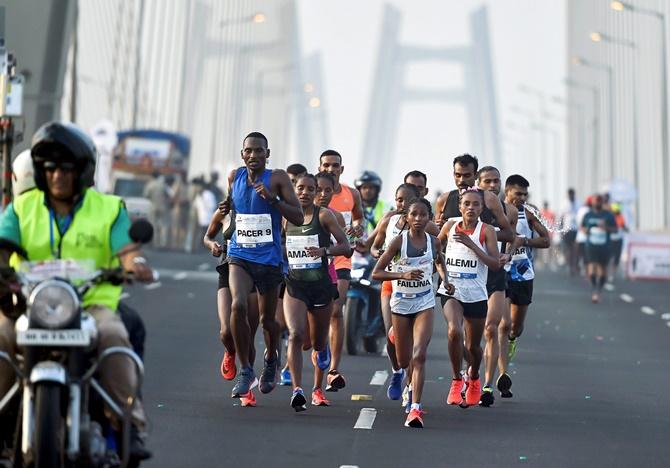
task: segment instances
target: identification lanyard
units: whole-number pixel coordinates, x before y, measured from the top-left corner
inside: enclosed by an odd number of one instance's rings
[[[50,207],[49,211],[50,223],[49,222],[50,232],[50,244],[52,253],[55,258],[60,258],[61,245],[63,237],[69,228],[72,222],[72,215],[68,214],[65,219],[63,224],[62,231],[60,226],[58,224],[57,227],[60,235],[60,239],[57,248],[55,244],[54,223],[57,223],[56,217],[53,210]]]

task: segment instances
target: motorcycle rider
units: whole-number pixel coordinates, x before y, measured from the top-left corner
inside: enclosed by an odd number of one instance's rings
[[[17,290],[8,267],[11,253],[18,253],[21,257],[33,261],[58,259],[93,260],[96,268],[110,268],[120,261],[125,270],[133,273],[136,280],[147,282],[152,281],[152,272],[129,236],[130,220],[122,200],[118,197],[99,193],[88,187],[95,169],[96,149],[91,139],[79,128],[71,124],[50,121],[38,129],[33,138],[31,150],[36,188],[20,195],[8,206],[0,220],[0,268],[9,280],[9,287],[0,292],[5,298]],[[109,284],[99,284],[90,288],[83,298],[83,307],[96,321],[98,332],[97,353],[114,346],[131,347],[127,331],[116,312],[122,287]],[[138,385],[134,364],[127,356],[111,356],[100,364],[99,370],[101,381],[117,404],[123,407]],[[142,435],[146,422],[142,404],[137,400],[132,410],[131,444],[130,451],[131,459],[142,460],[150,457],[151,453],[145,449]],[[0,314],[0,349],[14,357],[16,352],[16,339],[13,320]],[[7,363],[0,361],[0,394],[5,395],[15,379],[13,370]],[[111,421],[116,428],[119,421]]]
[[[379,198],[382,186],[382,179],[373,171],[365,170],[354,182],[356,189],[360,192],[364,218],[366,221],[366,231],[368,234],[373,231],[381,220],[385,213],[390,207]]]

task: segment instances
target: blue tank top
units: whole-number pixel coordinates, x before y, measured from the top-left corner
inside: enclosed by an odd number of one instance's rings
[[[281,215],[277,209],[273,207],[256,193],[252,185],[247,185],[248,171],[246,167],[241,167],[236,172],[231,191],[232,203],[235,210],[235,230],[231,239],[228,251],[228,256],[264,265],[282,266],[281,231]],[[260,179],[269,189],[272,170],[266,169]]]

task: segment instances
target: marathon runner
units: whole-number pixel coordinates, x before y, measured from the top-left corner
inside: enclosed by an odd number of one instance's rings
[[[625,218],[621,212],[621,205],[618,203],[611,203],[611,210],[617,226],[617,231],[610,233],[611,249],[611,256],[612,260],[611,269],[611,281],[613,281],[616,276],[619,267],[621,254],[622,254],[623,240],[624,233],[628,232],[628,227]]]
[[[536,217],[525,206],[528,196],[529,182],[521,175],[515,174],[508,177],[505,184],[505,202],[514,205],[518,211],[516,227],[517,236],[507,250],[512,255],[511,262],[505,266],[508,270],[507,281],[507,296],[510,302],[511,327],[507,340],[503,339],[501,343],[501,363],[500,376],[497,382],[497,386],[503,398],[509,398],[513,396],[510,390],[512,383],[510,376],[506,373],[508,362],[514,358],[517,348],[517,338],[522,335],[526,315],[532,300],[534,274],[532,249],[542,249],[550,247],[550,238],[547,230]],[[510,327],[510,324],[504,316],[500,326],[504,330]],[[539,237],[534,237],[535,232]]]
[[[335,180],[334,194],[329,207],[338,211],[344,216],[346,226],[345,232],[349,238],[360,238],[363,234],[364,230],[363,226],[364,218],[361,206],[361,198],[358,190],[340,182],[341,175],[344,171],[341,155],[337,151],[331,150],[325,150],[320,157],[319,172],[326,172],[331,174]],[[334,305],[330,326],[330,343],[332,354],[330,369],[328,373],[326,391],[336,391],[345,387],[346,381],[338,369],[339,368],[344,342],[344,331],[343,308],[346,299],[350,281],[352,263],[350,257],[342,256],[336,256],[334,262],[336,271],[339,296]]]
[[[289,332],[288,360],[294,388],[291,399],[291,405],[297,412],[306,410],[306,400],[302,387],[302,355],[306,326],[309,325],[310,342],[313,347],[312,358],[315,367],[323,371],[330,366],[331,355],[327,341],[333,300],[332,282],[328,270],[328,257],[332,255],[341,255],[349,253],[351,249],[344,231],[331,211],[314,204],[317,186],[317,178],[309,173],[297,178],[296,185],[296,192],[305,216],[304,225],[295,225],[287,220],[284,225],[286,236],[286,249],[289,267],[286,283],[287,291],[283,300]],[[321,388],[321,378],[315,373],[315,379],[312,395],[312,404],[318,406],[329,406],[329,402],[325,397]],[[336,245],[331,247],[331,234],[336,240]]]
[[[506,316],[506,322],[510,324],[509,309],[506,302],[505,295],[507,284],[505,270],[501,268],[496,271],[489,269],[487,278],[488,310],[485,326],[484,335],[486,343],[485,350],[485,377],[481,396],[480,405],[487,407],[493,404],[494,398],[492,385],[499,359],[500,353],[499,339],[506,339],[509,331],[499,336],[502,318]],[[478,170],[477,177],[477,184],[480,189],[492,192],[499,197],[501,188],[501,178],[499,170],[492,166],[486,166]],[[502,208],[512,227],[516,227],[517,209],[512,205],[502,203]],[[505,254],[506,242],[498,241],[498,248],[501,253],[501,260],[504,264],[509,260],[509,256]],[[496,220],[492,219],[490,223],[497,232],[500,228]]]
[[[459,207],[462,218],[450,219],[442,228],[438,238],[446,246],[445,253],[448,276],[455,288],[455,293],[451,294],[442,285],[437,293],[442,296],[443,313],[448,324],[448,348],[452,367],[453,377],[447,400],[448,404],[457,404],[463,407],[475,405],[480,402],[481,388],[479,370],[482,358],[481,340],[484,330],[487,313],[487,290],[486,286],[488,270],[497,270],[501,268],[495,228],[480,220],[485,201],[486,191],[471,187],[463,190],[459,197]],[[464,339],[468,354],[467,361],[469,366],[467,373],[468,383],[463,400],[462,393],[465,383],[461,372],[464,355]]]
[[[403,179],[404,183],[409,184],[416,186],[418,191],[421,198],[425,198],[428,194],[427,181],[427,176],[422,171],[414,170],[407,173]]]
[[[597,304],[600,300],[600,295],[606,279],[607,267],[610,259],[611,251],[610,239],[611,233],[616,233],[618,229],[615,219],[611,212],[604,210],[604,199],[602,195],[596,194],[592,198],[593,204],[591,210],[584,217],[581,223],[581,230],[586,235],[585,254],[587,269],[587,274],[590,279],[592,287],[592,302]]]
[[[231,305],[231,297],[228,278],[229,266],[226,262],[228,243],[232,236],[235,229],[235,214],[233,210],[225,216],[221,211],[217,210],[213,215],[203,241],[206,248],[216,257],[220,257],[220,263],[216,268],[219,275],[217,295],[217,307],[220,324],[220,339],[224,346],[224,354],[220,368],[223,379],[232,380],[238,375],[235,360],[235,350],[233,337],[230,325]],[[255,336],[259,324],[258,301],[256,293],[252,292],[247,298],[248,316],[251,336]],[[241,406],[256,406],[256,401],[253,389],[247,394],[241,396]],[[255,348],[253,340],[250,340],[249,361],[252,368],[255,358]],[[223,230],[223,242],[219,243],[215,238]]]
[[[395,349],[397,362],[401,369],[406,369],[412,364],[412,378],[413,386],[410,411],[405,422],[406,427],[423,428],[423,413],[421,400],[425,377],[425,365],[427,350],[432,334],[435,302],[432,278],[434,264],[437,268],[449,294],[454,294],[453,285],[449,284],[446,277],[446,268],[440,245],[435,237],[425,232],[431,216],[431,205],[424,199],[415,199],[409,206],[406,216],[406,221],[409,226],[408,230],[393,238],[375,266],[372,276],[375,280],[391,281],[393,289],[391,300],[392,321],[394,330]],[[390,265],[393,271],[386,271]]]
[[[268,393],[275,388],[278,366],[277,346],[279,329],[275,316],[278,288],[282,280],[281,216],[297,225],[303,224],[304,216],[286,171],[278,169],[272,170],[265,168],[270,154],[267,138],[262,133],[254,132],[245,137],[241,154],[245,166],[232,171],[229,176],[229,196],[222,205],[222,214],[234,209],[236,227],[229,245],[227,262],[229,266],[229,283],[232,300],[231,324],[237,357],[241,366],[237,382],[232,391],[232,397],[238,398],[246,394],[258,383],[249,359],[250,341],[253,341],[248,320],[247,295],[255,289],[258,294],[260,319],[264,332],[266,347],[264,358],[264,367],[260,383],[261,393]]]

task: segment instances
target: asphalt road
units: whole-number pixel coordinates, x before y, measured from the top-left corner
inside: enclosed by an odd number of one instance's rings
[[[149,258],[162,272],[161,283],[152,287],[134,286],[128,290],[129,300],[144,316],[148,331],[144,398],[151,425],[150,445],[155,457],[144,466],[165,467],[315,467],[495,466],[592,467],[670,466],[670,406],[665,393],[670,386],[670,310],[666,284],[616,281],[598,306],[590,304],[590,293],[583,280],[548,271],[537,275],[534,300],[512,369],[514,399],[501,401],[497,393],[494,406],[463,409],[445,404],[450,377],[444,320],[437,316],[429,354],[424,401],[426,427],[420,431],[403,427],[405,415],[398,402],[386,399],[386,385],[370,385],[375,372],[388,370],[387,358],[375,355],[344,357],[341,369],[348,381],[346,390],[327,394],[333,405],[296,413],[289,407],[290,387],[278,387],[271,394],[258,396],[258,408],[243,408],[229,395],[233,384],[222,379],[218,371],[222,354],[215,305],[216,276],[209,256],[151,252]],[[371,429],[353,429],[363,407],[374,409],[376,416]],[[352,394],[371,395],[371,401],[351,401]],[[305,379],[308,383],[312,365],[305,364]],[[256,339],[258,348],[264,347],[259,334]]]

